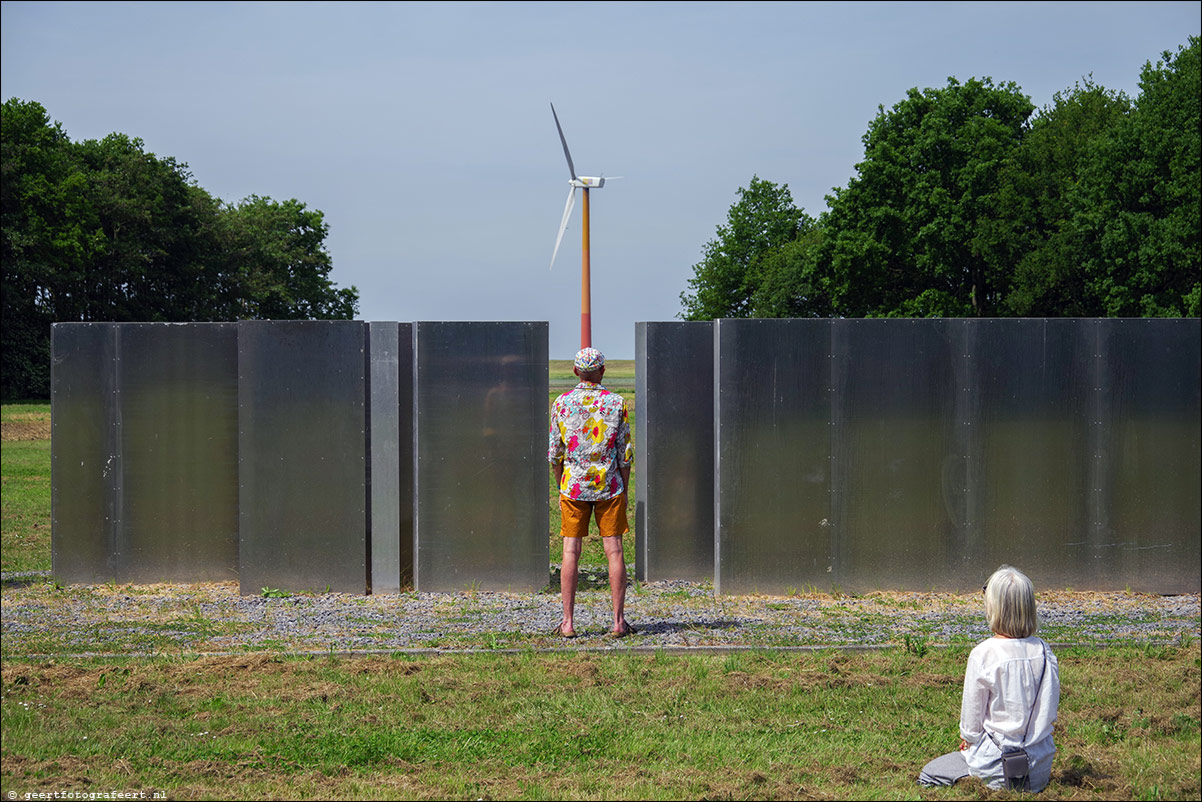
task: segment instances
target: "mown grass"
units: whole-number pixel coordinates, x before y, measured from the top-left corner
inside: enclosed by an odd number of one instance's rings
[[[888,799],[1013,798],[971,781],[951,789],[918,789],[913,780],[924,761],[954,748],[965,647],[917,653],[903,648],[871,653],[750,651],[723,655],[585,654],[568,657],[547,654],[301,659],[265,656],[161,660],[73,661],[65,664],[7,661],[3,669],[3,791],[17,794],[78,789],[164,790],[171,798],[424,799]],[[1064,650],[1060,655],[1063,688],[1052,785],[1040,796],[1051,799],[1197,798],[1199,791],[1199,649],[1189,648]]]
[[[607,360],[604,384],[616,388],[632,389],[635,385],[636,373],[636,360]],[[549,367],[549,381],[552,388],[574,386],[578,380],[573,373],[573,360],[550,360]]]
[[[50,470],[50,439],[5,441],[0,446],[0,482],[2,486],[0,514],[0,559],[4,571],[50,570],[51,565],[50,517],[51,495]],[[0,405],[0,419],[5,423],[35,420],[49,422],[50,406],[44,402]]]

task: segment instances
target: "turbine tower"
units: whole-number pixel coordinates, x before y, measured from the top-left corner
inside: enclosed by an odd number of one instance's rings
[[[605,177],[576,176],[571,155],[552,102],[551,107],[570,173],[569,192],[550,265],[552,268],[573,208],[576,188],[583,190],[582,228],[581,340],[581,349],[591,346],[590,231],[589,222],[589,189],[594,188],[602,188],[606,181]]]

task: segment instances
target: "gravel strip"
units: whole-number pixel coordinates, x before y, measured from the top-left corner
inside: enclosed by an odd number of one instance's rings
[[[477,592],[383,595],[303,594],[287,597],[239,596],[237,583],[57,586],[43,576],[4,574],[1,607],[3,656],[65,654],[179,654],[260,652],[382,652],[407,650],[562,649],[566,650],[655,648],[852,647],[967,645],[987,637],[979,594],[877,593],[854,597],[819,594],[796,596],[715,596],[707,585],[677,581],[631,584],[626,613],[639,632],[622,640],[611,637],[608,589],[583,586],[577,596],[576,639],[564,640],[553,634],[562,614],[558,592],[527,593]],[[1202,638],[1199,595],[1163,596],[1117,592],[1051,592],[1039,594],[1042,637],[1056,644],[1104,645],[1108,643],[1162,644],[1186,642]]]

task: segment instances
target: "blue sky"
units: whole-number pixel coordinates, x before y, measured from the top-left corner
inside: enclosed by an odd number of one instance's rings
[[[553,358],[569,358],[579,345],[580,203],[552,271],[547,270],[567,191],[568,173],[548,103],[554,101],[579,174],[623,175],[592,194],[593,342],[612,358],[633,358],[636,320],[673,320],[702,249],[752,176],[788,185],[797,204],[817,216],[832,188],[846,185],[863,153],[861,138],[880,105],[890,108],[910,89],[944,86],[949,76],[1017,83],[1038,107],[1088,74],[1105,87],[1136,95],[1140,67],[1199,34],[1199,2],[1017,3],[109,3],[3,2],[0,23],[0,94],[40,102],[75,141],[119,131],[143,139],[147,150],[188,163],[198,185],[228,202],[256,195],[300,200],[325,214],[337,285],[359,287],[364,320],[548,320]]]

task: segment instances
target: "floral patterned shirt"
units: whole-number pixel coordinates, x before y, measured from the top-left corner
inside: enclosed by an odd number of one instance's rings
[[[627,405],[623,397],[595,383],[581,382],[572,390],[559,396],[553,404],[549,438],[548,460],[553,464],[563,462],[564,468],[559,488],[561,495],[575,500],[594,501],[616,497],[624,491],[620,470],[632,463],[634,454]]]

